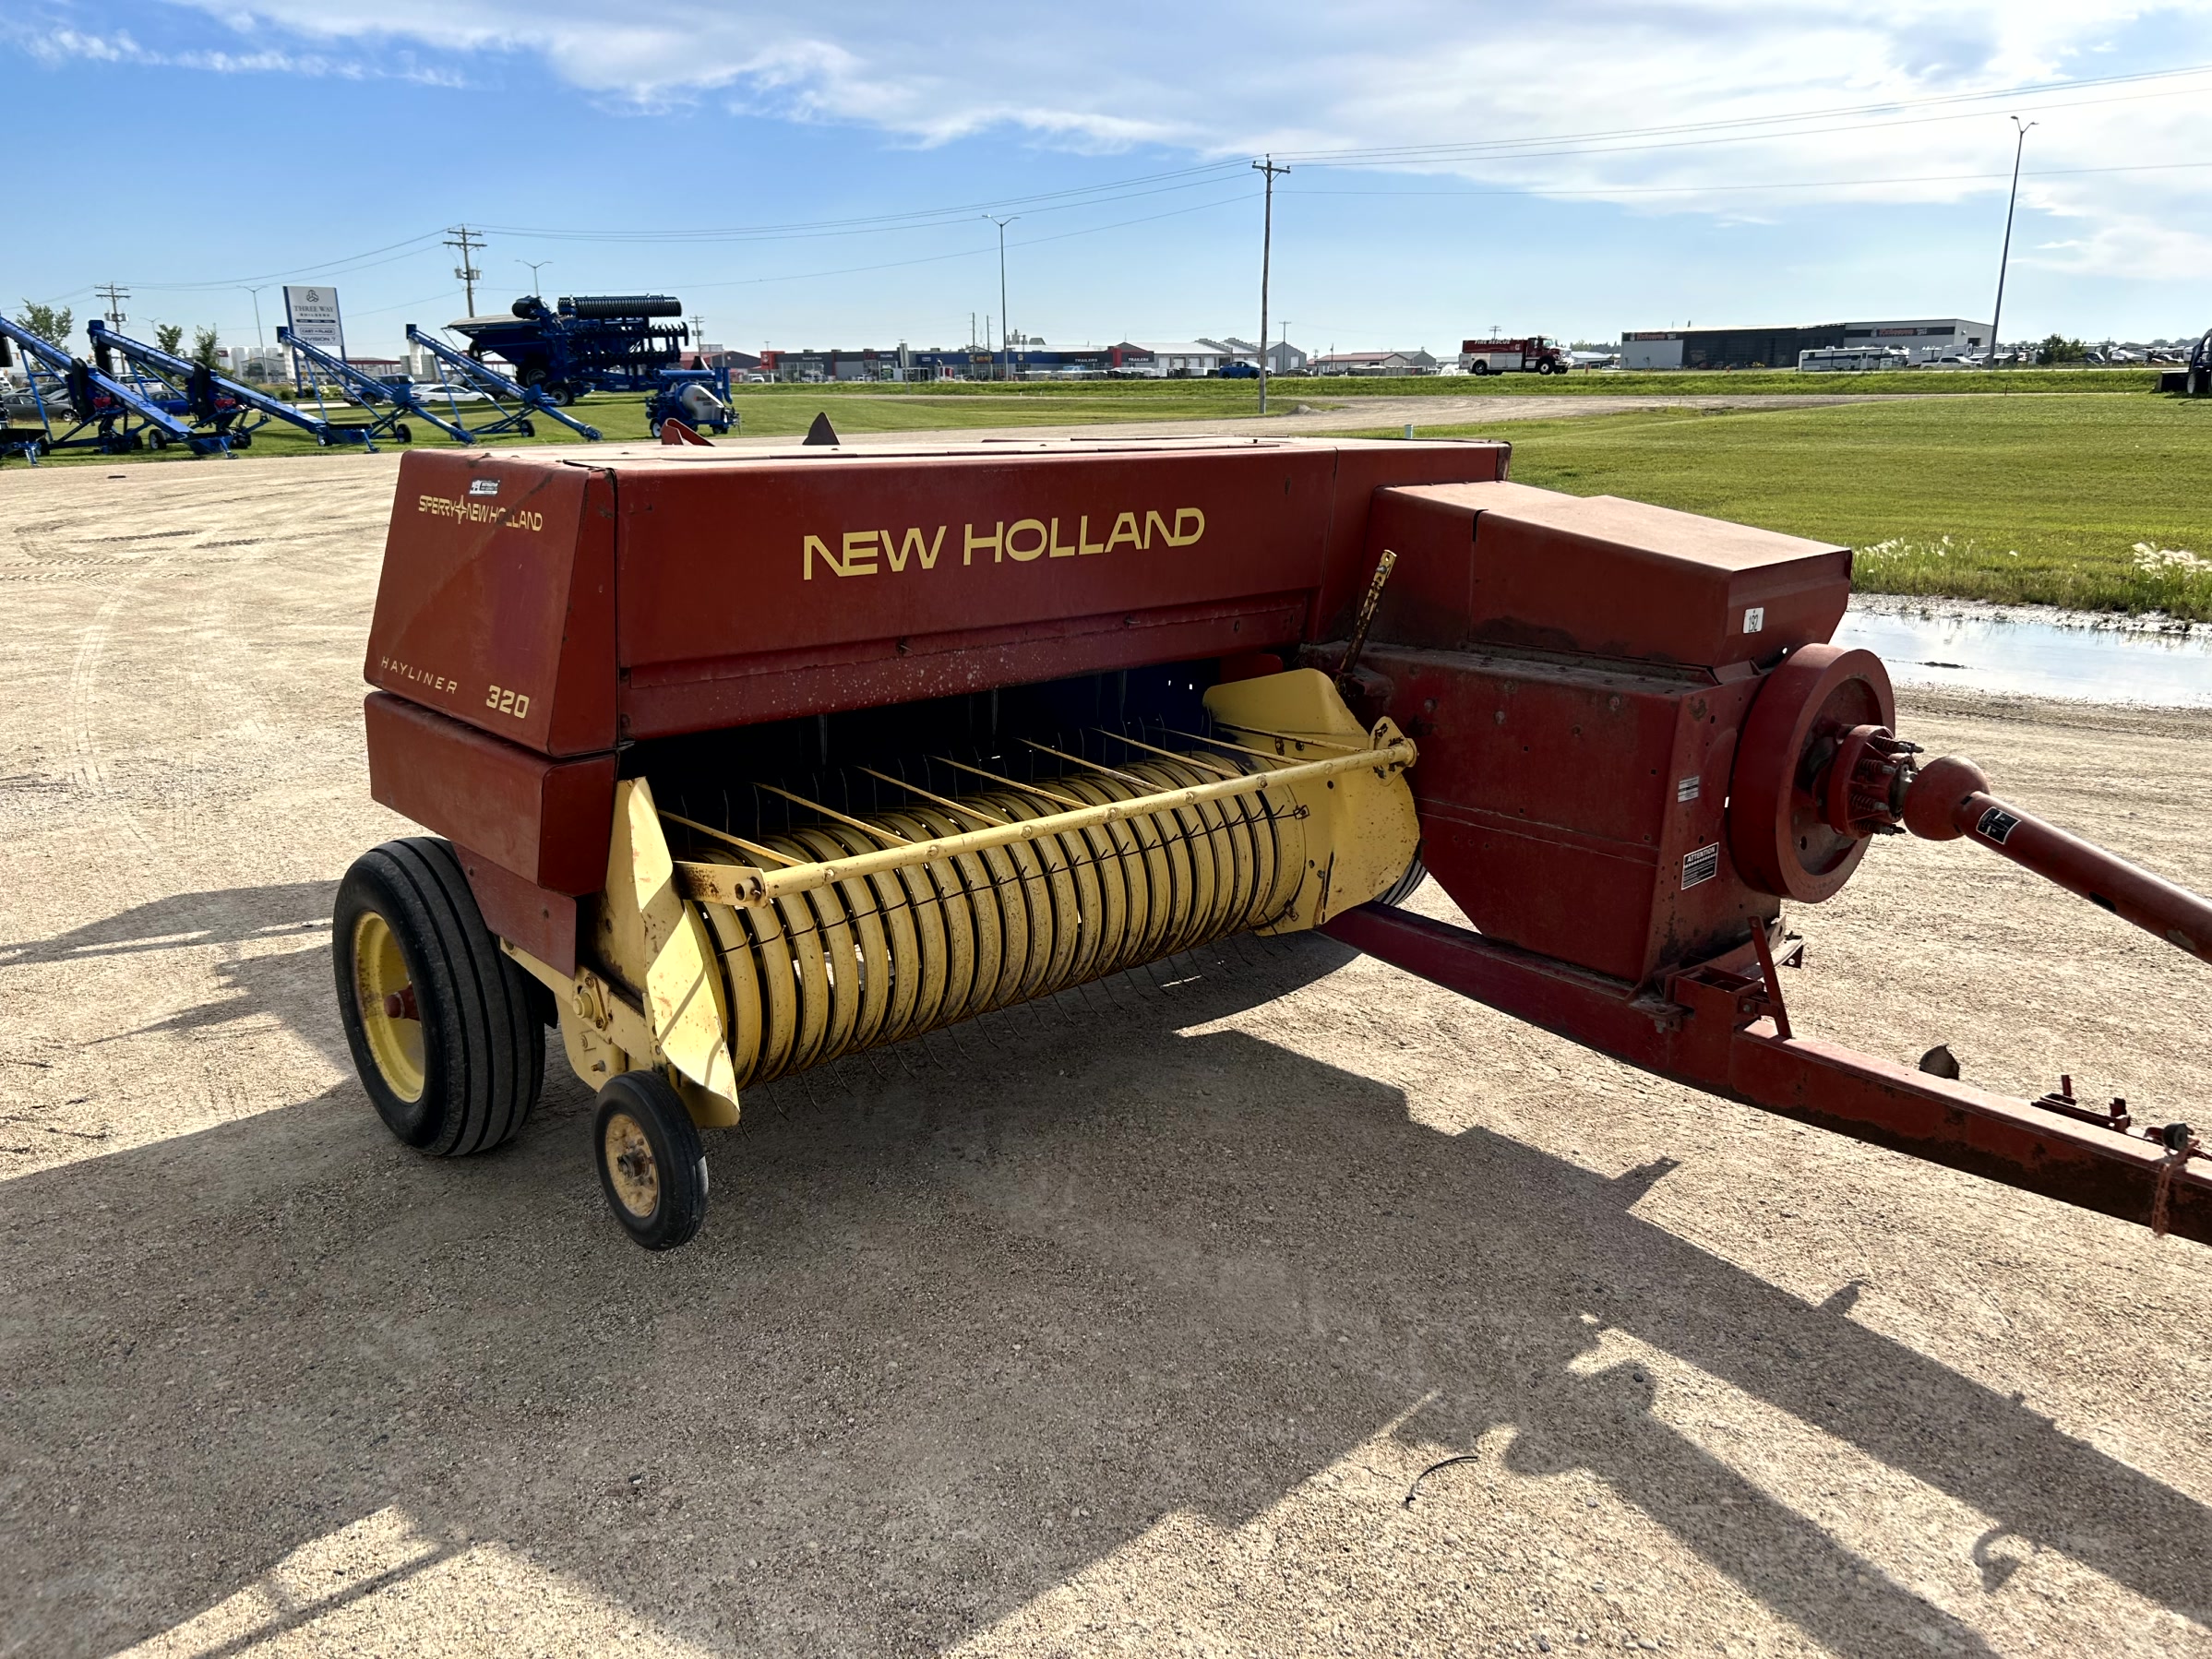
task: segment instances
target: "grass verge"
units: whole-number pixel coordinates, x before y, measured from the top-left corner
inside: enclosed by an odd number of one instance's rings
[[[1513,439],[1515,480],[1574,493],[1620,495],[1854,546],[1859,591],[2212,618],[2212,407],[2146,396],[1904,401],[1792,410],[1644,411],[1575,420],[1417,427],[1418,436],[1473,436]]]

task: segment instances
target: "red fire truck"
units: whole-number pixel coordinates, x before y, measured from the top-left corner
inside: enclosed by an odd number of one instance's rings
[[[1460,364],[1467,372],[1477,375],[1509,372],[1531,372],[1547,375],[1566,373],[1572,364],[1566,351],[1559,341],[1542,337],[1521,339],[1466,340],[1461,346]]]

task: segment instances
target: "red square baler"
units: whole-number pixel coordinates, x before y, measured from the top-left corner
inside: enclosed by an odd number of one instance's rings
[[[1975,839],[2205,959],[2212,950],[2212,905],[1999,802],[1968,761],[1919,761],[1878,659],[1829,643],[1849,594],[1849,550],[1614,498],[1580,498],[1508,482],[1509,447],[1496,443],[1136,439],[881,447],[411,454],[402,464],[368,649],[365,719],[373,794],[433,832],[365,853],[342,884],[333,939],[339,996],[362,1081],[395,1134],[435,1155],[483,1151],[519,1130],[541,1086],[545,1024],[601,1100],[593,1143],[612,1211],[641,1244],[666,1248],[697,1230],[707,1194],[698,1128],[733,1124],[749,1085],[1162,958],[1238,931],[1325,930],[1404,968],[1656,1072],[1770,1109],[2199,1238],[2212,1237],[2212,1189],[2186,1124],[2138,1129],[2122,1109],[2002,1098],[1960,1082],[1940,1050],[1911,1070],[1795,1034],[1778,985],[1781,901],[1828,898],[1883,832]],[[1396,906],[1427,872],[1473,924],[1448,926]]]

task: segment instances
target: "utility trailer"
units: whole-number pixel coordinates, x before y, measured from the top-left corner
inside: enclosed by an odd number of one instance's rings
[[[588,390],[652,390],[660,371],[676,367],[689,330],[681,323],[664,320],[681,316],[681,302],[670,295],[563,295],[552,306],[534,295],[515,300],[510,315],[460,318],[448,327],[470,340],[471,356],[496,355],[511,366],[516,382],[539,389],[564,407]]]
[[[97,317],[86,326],[101,372],[113,375],[117,357],[130,364],[138,395],[187,424],[185,440],[196,454],[229,453],[250,446],[255,432],[273,420],[305,431],[321,447],[354,442],[368,446],[368,435],[362,426],[338,424],[223,376],[210,368],[123,335]],[[147,444],[158,449],[165,440],[147,432]]]
[[[286,325],[278,325],[278,342],[291,351],[295,364],[295,380],[312,380],[318,392],[326,376],[347,400],[364,409],[371,418],[361,429],[362,442],[373,451],[377,436],[386,436],[401,446],[413,442],[413,435],[405,419],[410,415],[462,444],[473,441],[472,433],[458,420],[458,405],[454,405],[455,420],[442,418],[419,398],[409,383],[388,381],[372,375],[339,356],[297,337]],[[303,364],[310,372],[303,376],[299,370]]]
[[[732,1125],[752,1086],[1247,931],[1322,930],[1387,962],[1665,1078],[2033,1191],[2212,1243],[2212,1169],[2179,1113],[1974,1087],[1941,1046],[1912,1065],[1851,1052],[1794,1023],[1777,969],[1802,961],[1782,913],[1832,898],[1883,836],[1959,840],[2045,877],[2199,960],[2212,960],[2212,904],[2002,800],[1970,760],[1926,758],[1901,735],[1883,662],[1831,642],[1850,590],[1850,550],[1609,497],[1579,498],[1509,482],[1503,443],[1119,439],[1010,444],[618,448],[583,458],[417,451],[403,460],[367,648],[366,752],[374,798],[432,831],[365,853],[341,883],[333,922],[334,988],[364,1090],[398,1138],[433,1156],[486,1151],[520,1130],[541,1089],[547,1025],[598,1100],[592,1144],[611,1213],[639,1244],[665,1249],[698,1231],[708,1196],[699,1130]],[[1397,906],[1426,870],[1473,924],[1451,926]]]
[[[600,441],[602,433],[568,413],[541,389],[523,386],[477,358],[457,350],[411,323],[405,328],[408,343],[429,353],[437,365],[441,386],[479,393],[492,407],[495,418],[471,426],[471,436],[477,440],[509,434],[534,436],[533,416],[543,414],[568,427],[589,441]]]
[[[38,424],[18,425],[11,418],[0,441],[0,455],[18,453],[33,463],[51,450],[85,447],[114,455],[173,442],[198,448],[206,440],[161,403],[110,372],[109,364],[89,364],[0,315],[0,368],[11,367],[18,356],[26,374],[27,390]]]

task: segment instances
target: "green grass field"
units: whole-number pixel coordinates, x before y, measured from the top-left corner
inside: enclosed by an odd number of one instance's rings
[[[1513,440],[1515,480],[1578,494],[1616,495],[1850,545],[1859,550],[1854,583],[1860,591],[2052,604],[2091,611],[2158,612],[2199,621],[2212,617],[2212,405],[2148,396],[1936,400],[1727,412],[1662,410],[1577,419],[1416,428],[1419,436],[1497,436]]]

